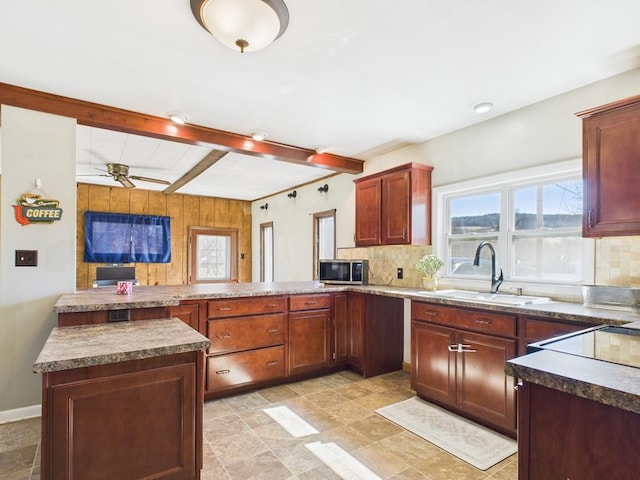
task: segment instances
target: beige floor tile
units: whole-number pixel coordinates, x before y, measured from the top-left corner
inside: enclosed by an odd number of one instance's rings
[[[338,426],[323,432],[319,435],[319,440],[326,443],[332,442],[336,444],[345,451],[349,453],[369,445],[374,442],[370,438],[360,433],[353,428],[345,424],[342,424]]]
[[[323,408],[325,408],[330,405],[337,405],[342,404],[348,400],[347,398],[340,394],[337,390],[329,388],[324,390],[313,393],[305,396],[310,400]]]
[[[350,400],[344,400],[346,401],[326,404],[325,410],[342,422],[348,424],[362,420],[374,414],[372,411],[359,405],[355,402]]]
[[[443,451],[440,454],[421,461],[415,464],[413,468],[424,475],[430,480],[483,480],[487,478],[487,474],[479,470],[454,456],[450,455]]]
[[[212,439],[208,439],[210,445],[221,464],[227,466],[269,451],[267,445],[252,431],[242,433],[218,437],[214,436]]]
[[[358,432],[375,442],[399,433],[403,431],[403,429],[383,418],[377,415],[372,415],[359,421],[354,422],[348,425]]]
[[[275,403],[287,399],[299,396],[299,394],[290,388],[286,385],[279,385],[281,386],[272,387],[267,389],[261,390],[258,393],[263,397],[270,403]]]
[[[227,403],[224,399],[215,400],[205,401],[203,407],[203,418],[208,419],[215,418],[229,415],[234,413],[234,411]]]
[[[323,464],[323,465],[297,475],[297,479],[302,480],[342,480],[341,477],[334,473],[329,466]]]
[[[40,440],[41,430],[41,417],[32,418],[8,423],[0,424],[0,452],[3,452],[37,444]]]
[[[426,459],[439,455],[442,451],[441,449],[429,442],[409,432],[404,431],[386,438],[380,441],[375,445],[379,448],[382,448],[393,453],[404,461],[410,465],[414,465]]]
[[[272,452],[264,452],[242,460],[227,466],[227,470],[233,480],[285,480],[292,479],[294,476]]]
[[[207,418],[203,419],[203,435],[205,439],[211,441],[224,436],[238,434],[242,432],[249,432],[250,428],[238,414],[231,414],[223,417]]]
[[[269,405],[269,401],[263,397],[260,393],[256,392],[245,394],[227,398],[225,401],[235,412],[239,412],[249,410],[255,410],[263,408]]]
[[[428,477],[419,472],[413,468],[410,468],[406,470],[395,475],[389,478],[391,480],[428,480]]]
[[[381,448],[379,443],[375,443],[357,450],[352,453],[353,457],[381,478],[386,479],[398,474],[411,466],[385,448]]]
[[[376,393],[375,390],[368,387],[366,382],[361,382],[355,383],[356,382],[341,386],[336,388],[335,391],[339,393],[346,398],[351,400],[370,395]]]

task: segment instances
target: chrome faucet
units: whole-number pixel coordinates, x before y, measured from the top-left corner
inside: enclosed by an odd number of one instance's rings
[[[496,277],[496,255],[495,250],[492,244],[486,241],[482,241],[477,247],[473,263],[473,266],[479,266],[480,260],[480,253],[483,247],[487,246],[491,253],[491,293],[497,293],[499,288],[503,281],[503,273],[501,268],[499,277]]]

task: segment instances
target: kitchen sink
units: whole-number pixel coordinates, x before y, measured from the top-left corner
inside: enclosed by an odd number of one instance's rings
[[[492,293],[462,290],[438,290],[434,291],[422,291],[416,292],[420,295],[425,295],[477,302],[504,305],[521,305],[545,303],[552,300],[547,297],[543,297],[520,295],[501,293]]]

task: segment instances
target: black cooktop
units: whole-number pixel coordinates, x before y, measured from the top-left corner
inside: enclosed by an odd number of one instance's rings
[[[529,345],[527,351],[549,350],[629,366],[640,367],[640,330],[616,326],[600,326],[563,336],[557,339],[546,340]]]

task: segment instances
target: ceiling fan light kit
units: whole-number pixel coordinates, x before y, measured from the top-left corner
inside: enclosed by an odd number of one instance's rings
[[[224,45],[241,53],[257,51],[266,47],[283,34],[287,28],[289,21],[289,12],[283,0],[190,0],[192,13],[200,25]]]

